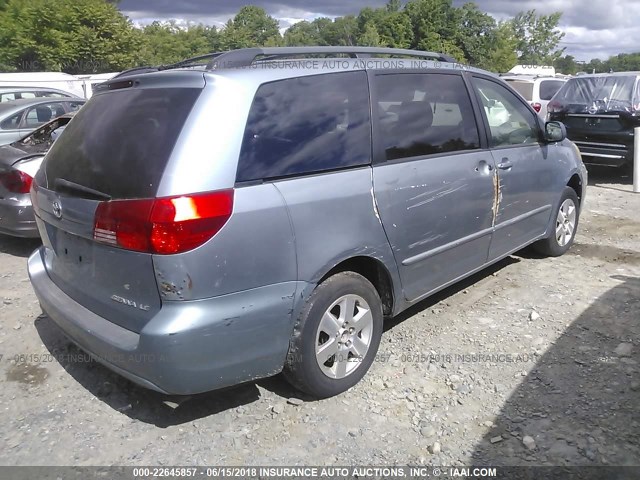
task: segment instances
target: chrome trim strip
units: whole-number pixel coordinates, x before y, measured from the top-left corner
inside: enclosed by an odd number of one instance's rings
[[[565,116],[569,117],[573,117],[594,118],[610,118],[614,119],[616,118],[620,118],[620,115],[614,114],[610,115],[582,114],[568,114]]]
[[[627,148],[627,146],[622,144],[618,144],[600,143],[596,142],[578,141],[574,141],[574,143],[578,145],[593,146],[611,147],[614,148]]]
[[[625,157],[623,155],[619,155],[603,154],[593,153],[581,152],[581,156],[595,157],[603,158],[620,159]]]

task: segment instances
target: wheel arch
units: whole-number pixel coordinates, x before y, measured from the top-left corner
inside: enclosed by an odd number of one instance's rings
[[[583,201],[583,182],[580,176],[575,172],[571,177],[567,183],[567,186],[571,188],[575,191],[578,198],[581,206]]]
[[[378,259],[368,256],[354,256],[341,261],[334,266],[323,275],[318,282],[318,285],[328,278],[338,273],[346,271],[351,271],[361,275],[371,282],[378,293],[382,302],[384,316],[392,316],[395,304],[394,283],[393,279],[386,265]]]

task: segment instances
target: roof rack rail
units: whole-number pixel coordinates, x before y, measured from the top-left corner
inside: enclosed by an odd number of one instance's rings
[[[134,67],[123,71],[117,74],[107,81],[103,83],[106,83],[110,81],[116,79],[133,75],[158,71],[158,67],[148,66],[143,66],[139,67]],[[98,86],[94,87],[95,88]]]
[[[201,66],[208,70],[213,70],[225,68],[236,68],[249,67],[257,60],[272,60],[281,57],[288,57],[302,55],[347,55],[352,58],[368,58],[374,55],[387,55],[395,57],[411,57],[428,59],[442,62],[455,63],[455,59],[448,55],[440,53],[405,49],[374,47],[346,46],[311,46],[309,47],[284,47],[246,48],[220,52],[214,52],[190,58],[168,65],[134,67],[119,73],[110,80],[140,74],[192,66]],[[201,62],[208,59],[207,63]]]
[[[183,60],[172,64],[159,66],[157,70],[163,70],[179,68],[191,65],[197,66],[200,65],[207,65],[207,63],[197,63],[203,60],[208,60],[227,53],[228,52],[214,52],[205,54]]]
[[[123,71],[111,78],[114,79],[142,73],[148,73],[191,66],[206,66],[208,63],[197,63],[203,60],[208,60],[227,52],[214,52],[186,59],[175,63],[166,65],[150,66],[143,66],[131,68]]]
[[[456,61],[453,57],[439,53],[405,49],[351,46],[312,46],[308,47],[283,47],[249,48],[238,49],[220,53],[209,54],[211,59],[207,65],[205,70],[213,70],[223,68],[239,68],[251,66],[260,57],[268,57],[269,60],[280,57],[288,57],[302,55],[347,55],[352,58],[367,58],[373,55],[387,55],[397,57],[412,57],[429,59],[438,61],[455,63]]]

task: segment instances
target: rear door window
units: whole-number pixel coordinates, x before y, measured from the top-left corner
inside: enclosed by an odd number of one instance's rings
[[[475,149],[479,148],[479,136],[470,98],[462,77],[455,75],[433,74],[403,74],[379,74],[375,80],[378,103],[377,108],[382,139],[387,160]]]
[[[27,128],[31,129],[36,128],[53,119],[65,113],[64,106],[60,103],[52,103],[50,104],[44,104],[33,107],[28,110],[23,123],[22,128]]]
[[[556,80],[544,80],[540,82],[540,100],[551,100],[556,93],[558,92],[565,82],[560,81]]]
[[[56,189],[56,179],[63,179],[99,191],[116,199],[150,197],[155,196],[159,183],[176,141],[201,89],[185,88],[132,88],[109,92],[92,97],[65,128],[65,133],[54,144],[48,155],[45,165],[49,189]]]
[[[371,156],[369,95],[365,71],[307,76],[264,84],[258,89],[251,108],[245,132],[237,173],[237,182],[279,178],[333,170],[369,164]]]
[[[533,92],[534,84],[532,81],[514,80],[508,80],[507,78],[506,82],[507,81],[511,87],[515,90],[526,100],[530,102],[533,98]]]

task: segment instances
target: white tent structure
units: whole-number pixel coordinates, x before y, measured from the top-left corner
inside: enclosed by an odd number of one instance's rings
[[[83,81],[69,74],[58,72],[27,72],[23,73],[0,73],[0,87],[41,87],[57,89],[85,99],[85,90],[83,87]]]
[[[0,73],[0,87],[39,87],[50,88],[63,91],[82,98],[91,98],[93,91],[93,86],[108,80],[117,74],[117,72],[100,74],[74,75],[58,72],[25,72],[21,73]]]
[[[93,93],[93,87],[110,79],[120,72],[112,72],[110,73],[97,74],[79,75],[75,75],[75,77],[83,82],[83,87],[85,91],[84,96],[87,99],[91,97]]]

